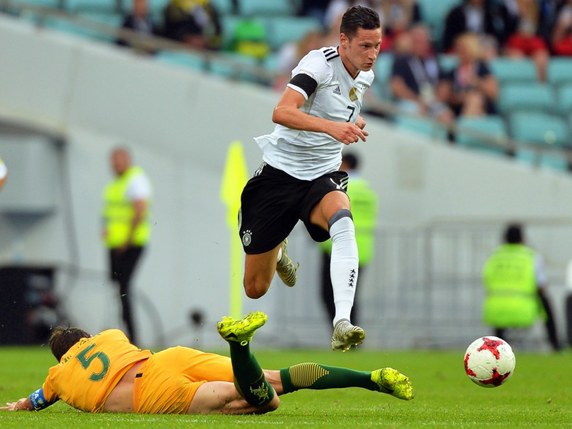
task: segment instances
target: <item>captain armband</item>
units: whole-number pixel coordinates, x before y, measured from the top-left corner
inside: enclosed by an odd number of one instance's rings
[[[308,98],[314,93],[318,85],[317,81],[313,78],[306,74],[302,73],[296,75],[289,81],[289,85],[294,86],[298,88],[304,92]]]
[[[49,402],[45,399],[44,395],[43,388],[39,388],[39,389],[30,394],[29,398],[34,409],[34,410],[39,411],[46,408],[51,405],[53,404],[53,402]]]

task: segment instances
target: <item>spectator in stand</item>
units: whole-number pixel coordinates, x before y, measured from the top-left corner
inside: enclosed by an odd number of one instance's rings
[[[317,19],[322,25],[327,26],[325,19],[326,11],[330,4],[331,0],[301,0],[300,4],[299,13],[300,16],[313,17]]]
[[[546,44],[550,47],[552,43],[552,32],[556,24],[558,9],[561,0],[537,0],[539,13],[538,20],[538,34],[542,37]]]
[[[158,30],[152,19],[150,14],[147,0],[132,0],[132,11],[125,16],[121,28],[131,30],[146,36],[150,36],[158,34]],[[119,46],[127,46],[142,52],[152,54],[156,51],[147,47],[146,47],[144,43],[140,43],[136,40],[128,40],[119,36],[116,42]]]
[[[552,47],[554,55],[563,56],[572,56],[572,0],[567,0],[562,3],[559,9],[556,21],[556,24],[552,34]]]
[[[515,0],[514,3],[517,13],[515,25],[517,30],[509,36],[504,50],[504,54],[509,57],[514,58],[530,57],[534,62],[537,69],[537,73],[539,81],[544,82],[546,79],[546,73],[549,60],[549,52],[548,47],[543,38],[537,34],[539,13],[538,6],[535,0]]]
[[[164,33],[165,37],[182,42],[195,49],[206,49],[215,50],[220,48],[222,37],[222,27],[218,11],[214,5],[208,0],[170,0],[165,7],[163,11],[164,21]]]
[[[499,91],[499,84],[486,62],[482,60],[482,51],[478,36],[472,33],[467,33],[458,37],[455,44],[455,51],[459,61],[457,66],[446,75],[446,81],[445,90],[448,104],[456,116],[479,116],[497,113],[496,102]]]
[[[382,50],[388,50],[392,49],[396,38],[402,33],[406,31],[415,24],[421,22],[421,13],[420,8],[415,0],[387,0],[382,3],[380,16],[382,20],[382,25],[384,29],[384,40],[382,43]]]
[[[463,0],[462,4],[452,8],[446,17],[441,47],[444,52],[448,52],[453,49],[455,40],[458,36],[467,32],[471,32],[481,35],[489,35],[495,38],[499,47],[503,47],[507,39],[508,35],[515,31],[511,26],[511,22],[508,9],[504,4],[490,0]]]
[[[446,125],[450,125],[455,117],[446,104],[442,87],[443,72],[440,68],[436,57],[431,47],[429,32],[425,26],[418,24],[408,31],[411,39],[411,53],[403,55],[398,55],[393,62],[390,81],[390,87],[393,95],[397,101],[399,109],[405,112],[429,116]]]
[[[232,40],[231,47],[232,51],[248,57],[252,57],[261,62],[267,56],[270,51],[270,47],[267,40],[268,38],[266,27],[263,22],[252,16],[248,16],[241,19],[237,22],[232,35]]]

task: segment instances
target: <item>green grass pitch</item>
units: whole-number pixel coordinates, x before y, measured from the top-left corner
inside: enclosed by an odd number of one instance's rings
[[[201,416],[114,414],[90,414],[77,411],[60,402],[41,412],[0,412],[0,428],[155,428],[161,427],[230,428],[297,428],[301,427],[332,428],[374,427],[405,428],[433,427],[438,428],[572,428],[572,354],[570,350],[556,354],[516,353],[517,363],[513,377],[503,386],[490,389],[482,388],[474,384],[465,376],[463,368],[463,350],[437,351],[374,351],[366,350],[344,353],[336,353],[325,350],[272,351],[258,350],[254,347],[255,354],[263,367],[277,369],[296,363],[310,361],[365,370],[391,365],[411,377],[416,390],[416,398],[408,403],[389,396],[355,388],[325,391],[304,391],[282,396],[281,408],[273,413],[256,416]],[[25,396],[41,385],[48,367],[55,362],[48,349],[36,347],[0,347],[0,404]]]

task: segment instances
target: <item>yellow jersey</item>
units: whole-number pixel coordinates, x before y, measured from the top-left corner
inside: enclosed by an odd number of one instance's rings
[[[43,391],[44,399],[50,404],[60,399],[78,409],[89,412],[101,412],[104,404],[108,396],[128,370],[136,363],[148,359],[153,353],[148,350],[142,350],[133,345],[122,331],[115,329],[109,329],[89,338],[84,338],[74,345],[61,359],[60,363],[50,368],[49,373],[43,385]]]

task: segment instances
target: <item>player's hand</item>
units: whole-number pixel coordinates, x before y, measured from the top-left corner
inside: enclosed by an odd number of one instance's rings
[[[334,138],[342,143],[347,145],[351,144],[356,143],[360,140],[364,142],[366,141],[366,137],[369,135],[368,132],[362,129],[358,125],[351,123],[347,122],[345,123],[332,123],[332,125],[329,129],[328,134]]]
[[[22,402],[26,400],[26,398],[22,398],[18,401],[14,402],[10,402],[6,403],[6,406],[0,407],[0,410],[3,411],[16,411],[20,410],[19,405]]]
[[[366,121],[365,120],[362,116],[358,116],[358,118],[355,123],[359,128],[363,130],[364,129],[366,125]]]

